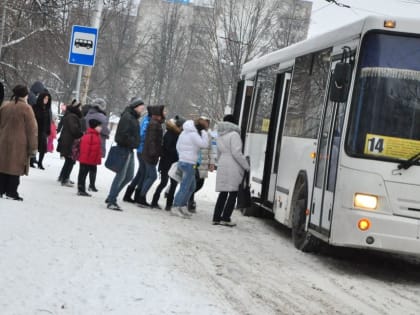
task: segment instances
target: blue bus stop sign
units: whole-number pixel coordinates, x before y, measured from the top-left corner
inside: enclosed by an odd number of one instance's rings
[[[69,54],[69,58],[68,62],[71,64],[94,67],[96,51],[96,46],[98,33],[98,29],[96,28],[74,25],[72,28],[72,34],[71,38]]]

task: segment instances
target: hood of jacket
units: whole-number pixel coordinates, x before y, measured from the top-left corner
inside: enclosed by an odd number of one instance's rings
[[[219,122],[217,126],[217,130],[218,136],[222,136],[233,131],[238,133],[239,134],[240,134],[240,130],[239,126],[233,123],[225,121],[221,121],[223,122]]]
[[[197,129],[196,128],[193,120],[187,120],[183,125],[183,131],[188,132],[197,132]]]
[[[30,91],[34,93],[36,95],[40,93],[45,90],[45,88],[42,82],[38,81],[37,81],[35,82],[34,82],[30,89]]]
[[[51,95],[45,90],[42,91],[37,98],[36,105],[39,106],[43,106],[43,101],[44,97],[48,96],[49,98],[48,103],[46,105],[47,108],[51,108]]]
[[[166,121],[165,125],[167,130],[172,132],[176,134],[180,134],[181,130],[182,129],[178,126],[177,125],[175,119],[170,119]]]

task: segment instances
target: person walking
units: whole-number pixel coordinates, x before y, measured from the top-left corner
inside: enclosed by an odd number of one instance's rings
[[[200,116],[195,123],[196,127],[199,132],[204,129],[208,134],[209,141],[208,146],[200,149],[198,160],[196,166],[196,173],[195,171],[196,179],[196,186],[195,190],[192,194],[188,202],[187,208],[190,213],[196,213],[196,203],[194,199],[195,193],[199,191],[203,187],[205,179],[208,177],[208,172],[214,171],[215,167],[216,152],[213,151],[211,147],[212,137],[209,131],[210,123],[210,119],[204,116]]]
[[[60,154],[65,160],[58,179],[61,183],[62,186],[73,187],[74,183],[70,179],[70,175],[72,171],[75,161],[73,159],[72,154],[74,141],[81,138],[83,134],[81,124],[81,120],[82,114],[80,110],[80,106],[81,104],[74,100],[70,106],[67,106],[66,112],[63,118],[62,130],[59,137],[58,142],[57,150]]]
[[[107,204],[107,208],[113,210],[122,211],[121,207],[117,204],[117,196],[127,183],[133,178],[134,168],[134,154],[133,150],[139,146],[140,140],[140,129],[138,120],[141,116],[144,109],[144,102],[139,98],[133,98],[128,107],[126,108],[121,116],[115,135],[115,141],[121,150],[126,150],[128,154],[128,157],[121,170],[116,173],[111,186],[108,196],[105,201]]]
[[[178,164],[178,168],[182,173],[182,177],[179,189],[175,196],[173,207],[171,213],[185,218],[189,218],[190,214],[187,209],[187,203],[191,195],[195,189],[195,166],[197,162],[200,149],[208,146],[208,136],[207,131],[202,130],[198,133],[193,120],[187,120],[183,125],[183,130],[178,139],[176,147],[178,152],[179,159]]]
[[[4,98],[4,86],[2,82],[0,82],[0,106],[2,105]]]
[[[101,139],[100,134],[102,126],[100,121],[92,118],[88,122],[89,127],[86,132],[82,137],[80,141],[80,154],[78,159],[80,164],[79,166],[78,185],[78,195],[81,196],[92,196],[86,192],[85,184],[88,173],[92,172],[96,174],[97,165],[101,164],[102,153],[101,150]]]
[[[89,108],[89,109],[84,118],[86,126],[90,125],[88,124],[89,120],[93,119],[97,120],[101,122],[101,129],[100,133],[101,143],[101,157],[105,158],[106,154],[106,142],[109,137],[110,133],[108,126],[108,118],[106,114],[106,102],[101,98],[97,98],[93,100],[93,101]],[[89,172],[89,183],[88,190],[94,192],[98,191],[96,184],[97,168],[91,168]]]
[[[34,163],[37,163],[38,169],[44,170],[43,161],[45,154],[47,151],[47,139],[51,132],[51,96],[46,90],[40,93],[35,104],[32,106],[37,121],[38,127],[38,154],[39,152],[38,160],[31,160],[30,166],[35,167]]]
[[[12,100],[3,104],[0,108],[0,198],[5,194],[9,198],[20,201],[24,201],[17,191],[20,183],[20,176],[24,175],[28,175],[30,157],[35,155],[38,145],[37,141],[38,129],[34,113],[32,109],[27,102],[29,92],[26,86],[18,85],[13,88],[13,93]]]
[[[176,149],[176,145],[179,135],[182,130],[182,124],[186,121],[181,117],[175,115],[175,118],[166,121],[166,131],[163,137],[162,154],[159,163],[158,170],[160,173],[160,182],[155,191],[152,200],[151,207],[161,209],[158,203],[162,190],[167,186],[169,179],[168,172],[171,166],[174,162],[178,161],[178,154]],[[170,210],[171,205],[172,206],[175,189],[172,190],[170,206],[165,207],[166,210]],[[175,182],[176,187],[177,182]],[[168,201],[169,196],[167,196]]]
[[[242,141],[240,135],[240,128],[235,122],[234,115],[226,115],[223,120],[217,126],[218,137],[217,140],[217,163],[216,186],[216,190],[219,194],[215,206],[213,217],[213,225],[235,226],[236,224],[232,222],[231,217],[237,198],[239,184],[241,183],[245,171],[249,169],[249,164],[242,152]]]
[[[144,179],[146,171],[145,166],[142,155],[146,134],[151,117],[151,114],[149,113],[150,105],[147,108],[147,113],[143,116],[141,118],[139,122],[139,130],[140,142],[136,152],[138,163],[138,168],[136,174],[127,188],[124,196],[122,201],[133,203],[140,201],[140,194]],[[132,197],[134,190],[135,191],[134,200]]]
[[[154,182],[157,178],[157,172],[156,167],[162,152],[162,144],[163,132],[162,125],[165,120],[164,105],[159,105],[157,106],[150,106],[148,109],[151,118],[146,132],[144,144],[144,148],[142,152],[142,159],[145,165],[145,172],[143,181],[140,189],[140,193],[138,201],[138,205],[142,207],[150,207],[150,204],[147,202],[146,197],[147,193]]]

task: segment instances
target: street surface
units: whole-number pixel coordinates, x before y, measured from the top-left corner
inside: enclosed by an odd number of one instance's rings
[[[236,210],[233,218],[239,225],[233,228],[211,225],[212,210],[217,196],[214,192],[215,173],[211,174],[203,189],[197,196],[198,211],[191,220],[170,216],[166,211],[145,209],[120,201],[123,212],[107,210],[104,201],[114,174],[100,166],[98,173],[98,192],[91,198],[76,196],[76,188],[62,187],[56,180],[63,162],[56,153],[45,156],[46,171],[31,169],[29,177],[23,177],[19,191],[24,199],[23,203],[0,198],[0,315],[81,314],[122,314],[160,314],[256,314],[379,314],[420,314],[420,258],[396,256],[349,249],[326,248],[320,254],[304,254],[293,247],[289,230],[270,220],[243,216]],[[72,180],[77,179],[78,165],[72,172]],[[162,197],[159,204],[165,205]]]

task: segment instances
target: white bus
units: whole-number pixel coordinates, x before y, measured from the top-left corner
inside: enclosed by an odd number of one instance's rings
[[[271,53],[244,64],[237,90],[234,113],[240,123],[244,144],[244,153],[250,157],[251,170],[250,177],[253,209],[264,209],[272,212],[277,221],[291,228],[294,245],[304,251],[315,251],[322,240],[336,246],[377,249],[383,251],[420,254],[420,128],[420,20],[398,18],[390,20],[379,17],[368,17],[349,25]]]

